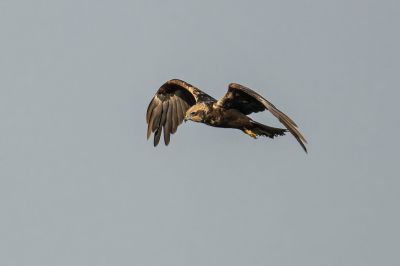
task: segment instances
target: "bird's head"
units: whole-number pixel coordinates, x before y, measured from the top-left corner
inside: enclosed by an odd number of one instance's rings
[[[207,106],[203,104],[196,104],[188,109],[185,116],[184,121],[190,120],[196,122],[203,122],[206,115],[207,110]]]

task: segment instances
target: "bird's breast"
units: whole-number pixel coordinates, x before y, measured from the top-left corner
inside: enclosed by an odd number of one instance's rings
[[[215,127],[227,127],[227,122],[226,124],[227,117],[224,111],[219,109],[215,109],[213,110],[207,114],[207,116],[204,122],[206,124]]]
[[[212,126],[218,126],[220,123],[220,119],[213,117],[208,117],[205,121],[204,120],[205,124]]]

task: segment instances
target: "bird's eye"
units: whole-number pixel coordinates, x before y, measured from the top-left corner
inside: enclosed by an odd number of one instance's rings
[[[191,115],[195,115],[197,113],[194,111],[189,114]]]

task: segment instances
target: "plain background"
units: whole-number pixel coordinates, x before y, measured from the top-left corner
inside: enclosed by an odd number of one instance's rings
[[[170,266],[191,265],[316,265],[400,265],[399,162],[399,144],[400,124],[398,112],[400,60],[399,1],[346,0],[234,1],[14,1],[0,0],[0,266],[105,265]],[[156,148],[146,138],[145,111],[151,98],[162,83],[171,78],[180,78],[201,88],[217,99],[225,94],[229,82],[239,82],[256,90],[293,118],[309,140],[309,155],[305,154],[291,135],[272,140],[266,139],[253,140],[239,131],[213,128],[191,122],[181,126],[168,147],[161,145]],[[259,121],[279,127],[278,122],[267,112],[255,116]]]

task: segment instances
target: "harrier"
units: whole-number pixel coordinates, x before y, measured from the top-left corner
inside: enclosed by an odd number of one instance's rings
[[[179,125],[183,122],[189,120],[206,124],[214,127],[239,129],[253,138],[257,138],[257,136],[265,136],[271,138],[284,135],[288,131],[293,135],[307,153],[306,145],[307,141],[298,128],[295,122],[285,114],[278,109],[270,102],[254,91],[242,85],[235,83],[231,83],[226,94],[218,101],[190,84],[178,79],[172,79],[163,84],[159,89],[151,101],[148,107],[146,117],[148,126],[147,133],[147,139],[154,132],[154,146],[158,145],[163,130],[164,141],[167,146],[170,141],[170,135],[175,133]],[[252,120],[248,115],[252,113],[256,113],[265,110],[271,112],[287,129],[271,127]]]

